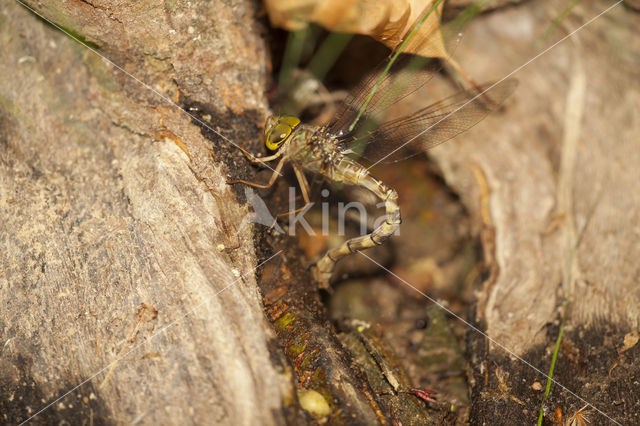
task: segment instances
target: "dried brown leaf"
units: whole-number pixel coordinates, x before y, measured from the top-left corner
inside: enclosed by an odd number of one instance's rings
[[[421,17],[430,10],[436,0],[264,0],[272,25],[292,31],[303,28],[311,21],[331,31],[354,33],[370,36],[393,49],[408,35]],[[430,57],[447,57],[443,39],[439,30],[439,19],[444,1],[442,1],[426,20],[403,52]]]

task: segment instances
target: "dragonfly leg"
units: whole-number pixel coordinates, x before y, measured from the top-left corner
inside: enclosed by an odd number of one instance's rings
[[[268,188],[272,186],[280,174],[280,170],[281,171],[284,164],[285,158],[283,158],[277,165],[268,183],[266,184],[261,184],[248,181],[244,180],[227,180],[227,184],[233,184],[242,183],[253,187],[262,188]]]
[[[306,203],[306,204],[299,208],[294,210],[282,213],[277,214],[276,217],[277,218],[290,215],[292,214],[296,214],[306,209],[307,207],[310,203]]]
[[[396,231],[401,223],[401,218],[400,211],[397,201],[398,196],[396,191],[388,187],[378,180],[373,177],[363,168],[357,174],[356,179],[352,183],[358,183],[371,191],[376,195],[385,203],[386,215],[386,220],[369,234],[348,240],[338,247],[327,252],[315,265],[314,274],[321,288],[328,288],[330,279],[332,275],[336,262],[345,257],[360,250],[380,245]]]
[[[248,160],[253,163],[262,163],[272,161],[278,158],[282,155],[282,151],[278,151],[273,155],[265,157],[260,158],[256,157],[252,154],[245,150],[243,147],[239,146],[239,148]]]
[[[279,214],[275,217],[280,217],[298,213],[299,212],[304,210],[310,204],[309,191],[309,185],[307,180],[304,174],[300,168],[294,165],[293,168],[300,186],[303,198],[306,204],[300,208],[294,210]]]
[[[310,204],[309,191],[309,185],[307,180],[304,174],[300,168],[294,165],[293,169],[296,175],[296,177],[299,183],[303,198],[306,204]]]

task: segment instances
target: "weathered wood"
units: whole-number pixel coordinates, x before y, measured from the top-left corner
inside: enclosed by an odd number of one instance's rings
[[[314,384],[334,409],[329,419],[335,423],[371,423],[395,419],[392,399],[375,393],[390,384],[375,368],[371,350],[362,353],[360,368],[338,342],[289,238],[261,238],[256,257],[250,227],[239,227],[248,210],[237,203],[236,195],[224,182],[227,173],[246,174],[250,167],[226,141],[107,63],[12,2],[0,14],[0,232],[0,343],[0,419],[9,422],[23,421],[85,380],[90,380],[35,418],[44,423],[81,419],[103,422],[270,424],[314,421],[298,407],[297,391]],[[623,352],[623,336],[639,326],[638,210],[640,147],[637,141],[639,107],[637,14],[620,6],[517,73],[521,86],[501,114],[495,114],[458,139],[432,151],[447,180],[461,196],[482,239],[489,277],[479,295],[476,323],[495,341],[547,373],[564,297],[571,302],[555,379],[620,422],[633,424],[639,410],[637,375],[638,344]],[[30,2],[43,15],[79,35],[133,75],[192,112],[226,137],[258,151],[258,128],[266,114],[264,92],[268,59],[256,22],[257,7],[240,2],[163,5],[138,1],[135,8],[123,9],[118,3]],[[530,59],[542,50],[541,36],[566,5],[560,1],[543,6],[536,1],[479,18],[468,28],[455,56],[478,81],[497,79]],[[473,368],[472,423],[533,423],[543,394],[531,386],[545,378],[472,330],[468,347]],[[553,34],[547,46],[609,5],[580,3]],[[560,408],[566,419],[586,403],[554,385],[546,410],[549,421]],[[256,264],[283,249],[285,264],[266,269],[261,280],[267,317],[254,279]],[[357,355],[357,342],[347,333],[341,337]],[[589,416],[601,424],[605,418],[588,408]],[[406,417],[422,420],[419,406]]]
[[[0,17],[0,116],[2,125],[0,132],[0,290],[0,423],[24,421],[77,385],[83,385],[39,414],[34,420],[48,424],[66,420],[72,422],[175,424],[194,423],[277,424],[290,417],[288,405],[296,402],[292,378],[264,313],[255,282],[255,256],[249,227],[236,232],[245,211],[224,181],[229,169],[220,161],[231,147],[226,140],[206,140],[191,118],[15,2],[5,2]],[[120,2],[60,2],[28,2],[43,15],[82,37],[129,73],[176,103],[206,102],[212,115],[208,123],[235,141],[257,140],[257,126],[265,111],[266,50],[256,24],[257,6],[244,2],[215,2],[167,3],[147,1],[125,9]]]
[[[260,238],[259,255],[254,254],[252,228],[242,221],[249,209],[240,205],[225,179],[231,169],[234,174],[250,174],[250,165],[240,156],[234,141],[250,148],[259,143],[257,131],[266,114],[264,90],[268,60],[263,42],[257,35],[256,10],[244,3],[191,4],[187,7],[137,3],[137,8],[121,9],[116,4],[62,3],[32,6],[68,33],[81,36],[82,46],[17,5],[9,8],[2,35],[6,43],[2,76],[20,69],[19,85],[4,80],[1,88],[4,149],[2,153],[3,235],[3,342],[0,413],[6,421],[22,421],[35,415],[40,422],[68,421],[183,424],[186,418],[193,423],[262,424],[313,422],[308,403],[298,399],[298,391],[313,390],[331,406],[330,421],[341,424],[386,422],[388,414],[379,407],[378,397],[337,339],[320,305],[317,290],[286,238]],[[268,267],[262,275],[268,318],[264,314],[255,276],[257,263],[270,263],[287,251],[287,267],[298,273],[283,280]],[[322,348],[308,354],[306,368],[300,371],[299,353],[292,352],[290,326],[295,322],[307,348]],[[273,299],[270,285],[289,290],[285,298]],[[298,320],[282,325],[280,314],[295,315]],[[275,304],[288,303],[289,309],[274,309]],[[118,65],[106,63],[91,48]]]
[[[490,273],[479,296],[476,319],[491,338],[510,350],[509,354],[471,330],[475,384],[473,422],[512,424],[535,422],[543,393],[530,388],[536,380],[544,385],[546,378],[510,355],[520,356],[545,373],[549,372],[550,356],[556,341],[564,297],[569,303],[564,341],[554,379],[623,424],[637,423],[638,408],[637,365],[629,364],[634,352],[618,354],[625,335],[640,326],[640,292],[639,288],[640,160],[640,90],[638,77],[640,46],[637,36],[638,15],[621,4],[519,71],[520,86],[501,114],[494,114],[472,130],[467,140],[446,144],[432,151],[447,179],[462,196],[482,237],[485,257]],[[495,80],[529,61],[547,47],[609,7],[613,2],[580,2],[554,30],[553,19],[561,16],[566,2],[532,2],[475,19],[455,54],[478,81]],[[554,418],[554,410],[561,409],[566,419],[587,404],[554,384],[551,399],[546,406],[547,420]],[[588,416],[599,425],[609,420],[588,406]],[[623,365],[627,365],[609,374],[614,365]],[[550,38],[544,41],[545,30],[550,30]]]

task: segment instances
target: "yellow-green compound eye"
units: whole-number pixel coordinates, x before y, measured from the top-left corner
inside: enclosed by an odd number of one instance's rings
[[[280,146],[291,134],[293,130],[299,125],[300,121],[297,117],[289,116],[282,116],[276,120],[270,117],[267,121],[266,137],[265,144],[269,150],[276,151]]]

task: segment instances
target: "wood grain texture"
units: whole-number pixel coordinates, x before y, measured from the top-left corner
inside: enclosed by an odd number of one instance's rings
[[[248,227],[236,235],[237,227],[246,212],[224,181],[229,170],[219,160],[229,142],[219,139],[217,152],[188,116],[16,3],[8,1],[0,15],[1,60],[0,212],[0,314],[2,423],[23,421],[79,383],[88,382],[37,416],[37,422],[49,423],[67,419],[120,423],[183,423],[276,424],[286,417],[283,401],[295,401],[292,380],[269,347],[275,337],[264,315],[255,283],[255,257]],[[175,4],[172,11],[164,2],[136,2],[136,10],[119,7],[117,2],[102,2],[100,6],[79,2],[29,3],[52,21],[80,34],[114,62],[173,101],[210,99],[221,117],[230,110],[264,112],[265,48],[257,33],[254,7],[242,2]],[[249,136],[227,128],[229,138]],[[257,129],[249,118],[244,127]]]
[[[479,316],[487,323],[488,333],[519,354],[545,337],[540,331],[556,309],[559,300],[570,287],[573,299],[572,321],[588,326],[603,319],[634,328],[640,326],[640,299],[636,279],[640,275],[638,226],[640,211],[637,207],[640,181],[640,153],[637,135],[640,104],[637,65],[638,44],[633,42],[633,26],[639,19],[622,6],[597,20],[514,74],[521,84],[501,113],[490,116],[471,131],[474,141],[446,144],[432,152],[441,163],[446,176],[460,191],[481,226],[493,228],[495,232],[494,260],[499,271],[493,282],[488,282],[481,296]],[[520,66],[611,4],[604,2],[597,7],[578,8],[543,46],[540,39],[557,9],[532,6],[509,9],[479,19],[470,26],[457,52],[465,68],[474,70],[474,76],[481,81],[499,78]]]
[[[625,335],[640,326],[640,262],[640,207],[640,120],[638,14],[620,4],[538,58],[535,57],[615,2],[580,3],[555,25],[554,20],[562,15],[566,2],[532,2],[477,18],[466,30],[456,55],[478,81],[493,81],[517,69],[518,88],[501,113],[492,115],[457,140],[432,151],[450,184],[455,188],[470,211],[482,240],[489,275],[479,294],[475,320],[499,346],[474,333],[471,346],[477,386],[474,394],[478,416],[472,421],[491,422],[504,415],[508,421],[534,422],[542,395],[529,388],[535,380],[545,383],[546,378],[512,356],[518,355],[544,373],[548,373],[565,297],[569,301],[564,339],[555,378],[583,400],[554,385],[552,394],[558,398],[547,406],[550,418],[556,406],[570,415],[585,405],[585,399],[624,423],[635,423],[638,403],[632,382],[635,368],[611,375],[609,368],[624,362],[619,353]],[[496,398],[500,380],[505,380],[523,406],[513,400]],[[600,423],[610,421],[589,407],[590,415]]]
[[[0,315],[0,419],[19,423],[55,402],[35,418],[46,424],[71,419],[111,423],[183,423],[268,424],[314,422],[298,405],[296,391],[315,383],[333,408],[330,419],[337,423],[382,423],[395,417],[335,335],[291,238],[260,236],[257,256],[250,227],[239,226],[248,209],[240,205],[224,177],[252,174],[229,140],[259,153],[258,130],[268,112],[263,94],[269,61],[255,4],[237,1],[176,3],[140,2],[126,9],[117,2],[32,2],[28,5],[85,40],[132,75],[126,75],[14,2],[0,12]],[[493,424],[533,423],[543,395],[531,385],[546,378],[509,354],[518,356],[547,373],[564,298],[570,298],[564,343],[555,378],[575,394],[553,388],[546,415],[549,420],[557,408],[570,415],[586,404],[577,394],[624,423],[633,424],[640,409],[635,346],[622,353],[624,335],[639,327],[640,190],[639,101],[637,14],[622,5],[516,73],[521,86],[504,107],[467,133],[431,152],[449,184],[459,193],[481,238],[488,275],[478,296],[476,324],[511,354],[471,331],[468,348],[471,365],[471,422]],[[579,3],[545,41],[543,35],[565,6],[565,2],[530,2],[478,17],[468,28],[455,56],[477,81],[492,81],[510,72],[609,6],[611,2]],[[266,314],[255,278],[255,266],[282,248],[286,255],[261,273]],[[230,140],[221,138],[158,96],[153,89],[186,108]],[[426,90],[437,99],[450,84],[437,77]],[[424,423],[436,410],[421,405],[415,424]],[[286,182],[274,191],[286,198]],[[590,409],[599,424],[607,420]]]

